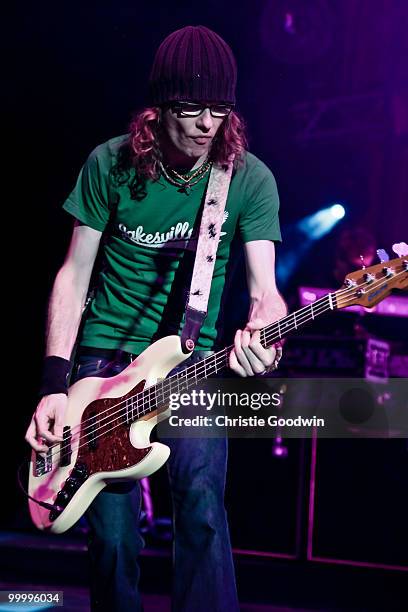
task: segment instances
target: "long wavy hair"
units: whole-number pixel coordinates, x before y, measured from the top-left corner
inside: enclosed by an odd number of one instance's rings
[[[162,109],[158,107],[148,107],[138,112],[132,119],[129,129],[129,137],[119,152],[117,163],[112,170],[112,174],[117,183],[122,184],[128,183],[132,199],[141,200],[146,196],[146,180],[158,180],[160,173],[160,164],[162,157],[160,146],[160,139],[162,131]],[[241,116],[233,110],[221,124],[212,143],[209,157],[211,161],[218,165],[224,166],[228,164],[228,160],[233,156],[235,168],[242,163],[244,153],[247,148],[246,126]],[[135,172],[131,173],[132,168]]]

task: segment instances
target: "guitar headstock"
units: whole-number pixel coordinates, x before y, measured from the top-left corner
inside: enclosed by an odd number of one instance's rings
[[[381,301],[390,294],[392,290],[404,290],[408,289],[408,257],[401,257],[381,263],[351,273],[346,276],[344,283],[343,288],[336,292],[336,296],[337,308],[343,308],[347,306],[360,305],[368,308],[372,307]]]

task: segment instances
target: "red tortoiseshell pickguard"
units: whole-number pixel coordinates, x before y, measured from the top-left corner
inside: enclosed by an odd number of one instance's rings
[[[142,381],[127,394],[118,398],[105,398],[96,400],[87,406],[82,416],[80,447],[76,464],[86,464],[88,475],[103,471],[116,471],[130,467],[138,463],[151,451],[150,447],[136,449],[132,445],[129,438],[130,423],[126,422],[126,411],[116,406],[143,390],[146,381]],[[96,446],[93,450],[88,433],[90,420],[95,413],[96,421],[95,429],[96,441]],[[97,416],[100,415],[100,423]]]

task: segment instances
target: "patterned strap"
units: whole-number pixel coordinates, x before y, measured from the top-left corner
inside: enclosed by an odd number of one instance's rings
[[[189,296],[185,316],[185,321],[181,338],[183,351],[188,352],[192,351],[196,343],[203,323],[207,313],[207,308],[217,251],[226,202],[233,169],[233,162],[231,161],[226,169],[214,165],[211,170],[202,216]]]

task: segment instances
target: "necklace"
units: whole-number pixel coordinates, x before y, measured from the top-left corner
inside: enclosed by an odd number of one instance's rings
[[[175,169],[169,168],[168,169],[175,177],[183,182],[189,182],[196,176],[204,172],[209,168],[210,162],[206,159],[195,171],[193,174],[187,173],[183,174],[179,174]]]
[[[196,185],[207,173],[211,167],[212,163],[207,160],[200,165],[192,175],[188,176],[188,173],[183,175],[178,173],[174,170],[170,168],[166,169],[160,161],[160,167],[163,174],[168,181],[175,186],[179,187],[179,191],[183,192],[189,195],[192,186]]]

